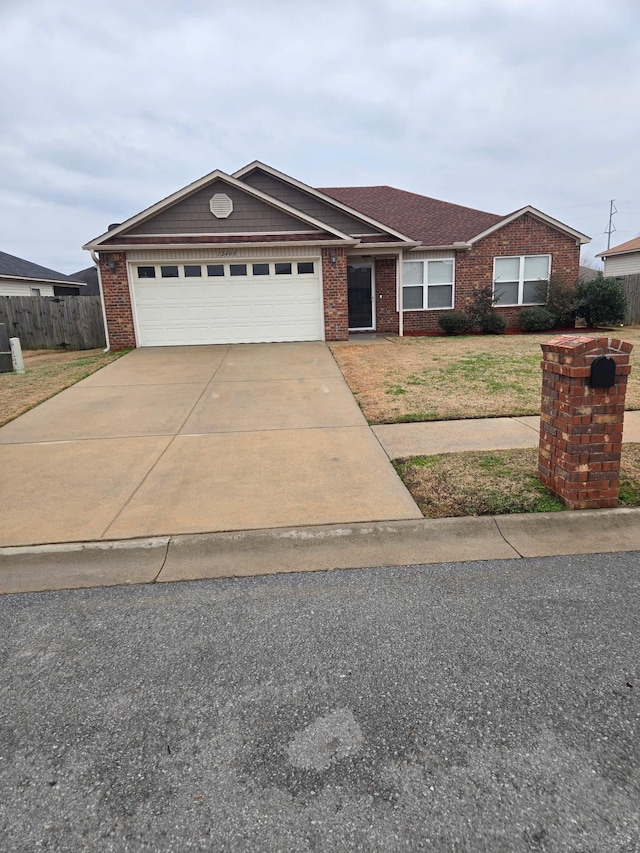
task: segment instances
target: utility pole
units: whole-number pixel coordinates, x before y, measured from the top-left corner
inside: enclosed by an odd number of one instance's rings
[[[611,234],[616,231],[615,225],[613,223],[613,215],[618,212],[614,205],[615,200],[613,198],[610,202],[610,209],[608,227],[605,231],[608,236],[607,249],[609,249],[611,240]]]

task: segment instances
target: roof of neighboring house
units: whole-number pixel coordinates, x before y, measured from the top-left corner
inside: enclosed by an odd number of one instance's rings
[[[602,274],[602,270],[582,265],[579,265],[579,279],[585,281],[590,281]]]
[[[640,236],[619,245],[603,251],[597,254],[596,257],[607,257],[611,255],[628,253],[631,252],[640,251]]]
[[[62,284],[74,285],[78,286],[78,281],[75,281],[70,277],[56,271],[6,253],[0,251],[0,277],[21,279]]]
[[[322,188],[321,192],[396,229],[427,246],[451,245],[455,242],[464,242],[500,222],[504,217],[494,214],[435,199],[387,186],[371,186],[367,187],[344,187]]]
[[[83,294],[88,295],[98,295],[100,292],[98,278],[98,268],[93,264],[92,266],[72,274],[70,278],[77,282],[81,282],[86,284],[86,290],[83,290]]]

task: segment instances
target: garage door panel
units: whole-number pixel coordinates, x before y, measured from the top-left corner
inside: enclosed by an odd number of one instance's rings
[[[320,282],[318,276],[319,262],[315,262],[314,274],[295,275],[296,263],[292,262],[292,275],[275,275],[275,262],[269,260],[270,275],[251,275],[253,262],[247,262],[247,276],[231,276],[229,264],[224,264],[224,276],[185,277],[184,266],[193,262],[178,263],[179,278],[162,279],[160,265],[155,265],[156,278],[137,279],[135,265],[131,269],[139,345],[144,346],[310,340],[322,340],[322,303]],[[207,270],[206,262],[202,262],[202,270]],[[234,264],[244,263],[234,259]]]

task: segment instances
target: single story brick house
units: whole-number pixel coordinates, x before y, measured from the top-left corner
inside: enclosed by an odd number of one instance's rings
[[[386,186],[315,189],[256,160],[231,175],[216,170],[85,244],[99,267],[109,344],[113,349],[144,346],[347,339],[350,332],[369,331],[415,335],[437,330],[437,318],[441,311],[463,306],[473,286],[494,283],[501,310],[514,327],[521,306],[536,302],[539,281],[553,276],[574,283],[578,278],[580,245],[590,238],[529,206],[503,217]]]

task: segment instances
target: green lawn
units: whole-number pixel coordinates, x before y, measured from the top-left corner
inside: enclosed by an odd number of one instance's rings
[[[549,340],[552,334],[523,335],[398,338],[370,345],[331,345],[334,356],[369,423],[386,423],[487,417],[532,415],[539,413],[541,390],[541,343]],[[626,405],[628,409],[640,409],[640,327],[628,327],[605,333],[635,344],[631,355],[632,373],[628,385]]]

